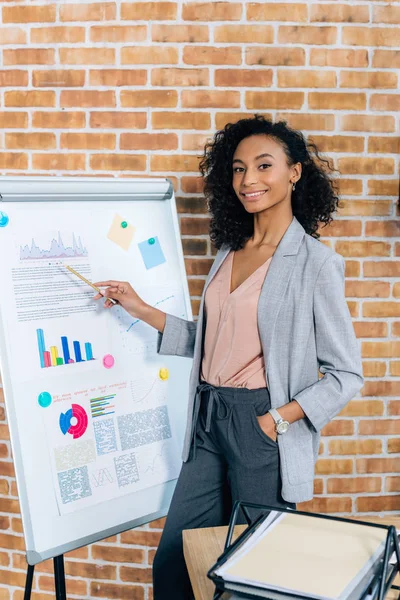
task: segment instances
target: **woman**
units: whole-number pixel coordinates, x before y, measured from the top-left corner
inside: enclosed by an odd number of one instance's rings
[[[133,317],[141,319],[159,330],[159,353],[193,357],[187,429],[183,457],[184,461],[154,564],[154,600],[187,600],[193,597],[182,553],[182,529],[226,525],[233,503],[237,500],[280,506],[290,506],[312,498],[315,460],[318,454],[320,430],[337,414],[363,385],[360,356],[344,294],[344,259],[316,239],[318,224],[331,222],[338,200],[327,173],[328,165],[319,155],[314,145],[307,145],[301,133],[292,130],[282,122],[275,123],[258,116],[227,125],[206,147],[201,166],[211,216],[211,238],[219,251],[206,283],[197,324],[173,317],[145,304],[128,284],[110,281],[97,284],[108,287],[103,294],[118,301]]]

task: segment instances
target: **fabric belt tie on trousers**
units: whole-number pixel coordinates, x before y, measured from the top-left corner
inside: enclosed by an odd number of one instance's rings
[[[193,458],[195,458],[196,450],[196,427],[201,405],[201,396],[203,392],[209,392],[209,399],[207,409],[205,432],[209,433],[211,428],[211,422],[213,409],[215,404],[217,411],[217,417],[222,420],[228,418],[231,411],[226,402],[219,391],[219,389],[211,384],[203,382],[197,386],[194,405],[192,428],[193,452]]]

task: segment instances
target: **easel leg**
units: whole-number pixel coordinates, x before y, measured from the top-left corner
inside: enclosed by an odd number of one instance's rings
[[[66,588],[65,579],[64,564],[63,555],[59,555],[53,559],[54,565],[55,585],[56,595],[56,600],[66,600]]]
[[[27,572],[25,589],[24,596],[24,600],[30,600],[31,596],[32,587],[34,571],[34,566],[30,565],[28,565]]]

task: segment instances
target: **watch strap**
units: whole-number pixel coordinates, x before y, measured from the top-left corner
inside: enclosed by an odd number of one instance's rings
[[[275,424],[277,424],[284,419],[282,417],[280,414],[276,409],[272,408],[267,412],[269,412],[274,420]]]

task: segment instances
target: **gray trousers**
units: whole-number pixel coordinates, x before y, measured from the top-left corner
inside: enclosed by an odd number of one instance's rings
[[[195,407],[195,427],[193,445],[190,460],[183,464],[173,497],[160,543],[155,558],[153,568],[154,600],[193,600],[193,594],[183,555],[182,530],[196,528],[227,525],[233,505],[237,500],[282,507],[294,505],[285,502],[281,496],[281,486],[278,444],[264,433],[258,424],[257,417],[266,413],[270,407],[270,397],[267,389],[250,390],[243,388],[215,388],[207,384],[199,386]]]

